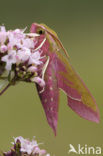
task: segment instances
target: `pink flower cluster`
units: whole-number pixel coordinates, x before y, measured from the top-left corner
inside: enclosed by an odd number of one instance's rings
[[[14,138],[14,142],[12,142],[13,146],[9,151],[1,153],[2,155],[3,156],[49,156],[51,155],[47,153],[46,150],[42,149],[39,148],[39,145],[35,139],[35,137],[31,142],[29,139],[25,139],[21,136]]]
[[[32,77],[30,75],[30,79],[29,81],[35,82],[39,84],[40,86],[44,87],[45,85],[45,84],[44,80],[40,77],[38,75],[38,66],[39,66],[43,64],[41,54],[42,53],[41,48],[42,44],[39,48],[35,48],[36,41],[35,40],[36,37],[40,35],[33,33],[28,33],[28,34],[24,32],[25,30],[26,29],[22,30],[18,29],[6,31],[5,27],[4,26],[0,26],[0,62],[4,62],[5,64],[5,70],[9,73],[12,71],[17,74],[19,78],[24,77],[24,74],[27,75],[31,73]],[[24,69],[25,66],[25,69],[22,74],[19,72],[17,73],[15,72],[21,70],[21,65]],[[29,76],[28,77],[29,79]]]
[[[14,144],[13,142],[14,146],[19,140],[20,144],[21,148],[20,146],[20,152],[30,155],[36,156],[34,155],[43,156],[45,155],[46,156],[50,156],[50,154],[47,154],[46,150],[40,149],[38,145],[36,140],[33,140],[31,141],[27,139],[22,138],[24,137],[19,136],[19,137],[14,138]]]

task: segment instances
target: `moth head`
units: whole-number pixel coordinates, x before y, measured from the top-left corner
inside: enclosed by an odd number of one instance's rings
[[[33,23],[30,30],[32,33],[36,33],[40,35],[45,34],[47,33],[55,38],[57,38],[57,34],[54,32],[56,31],[54,31],[50,28],[44,24]]]
[[[69,58],[69,56],[61,41],[59,39],[55,31],[54,31],[50,28],[44,24],[33,23],[30,30],[31,33],[36,33],[43,36],[44,34],[45,37],[51,39],[49,38],[53,38],[53,39],[59,48],[63,50],[66,56]]]
[[[45,30],[43,28],[39,27],[38,27],[36,31],[36,33],[40,35],[44,35],[45,34]]]
[[[39,34],[40,35],[44,35],[46,30],[44,29],[46,28],[42,27],[42,25],[35,23],[33,23],[31,27],[30,32]]]

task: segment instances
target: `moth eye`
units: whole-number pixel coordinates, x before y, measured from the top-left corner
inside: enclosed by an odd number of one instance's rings
[[[41,36],[41,34],[45,34],[45,31],[43,30],[39,30],[38,32]]]

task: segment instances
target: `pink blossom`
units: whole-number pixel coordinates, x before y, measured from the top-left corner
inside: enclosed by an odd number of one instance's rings
[[[22,40],[23,44],[23,47],[32,48],[34,48],[34,41],[28,38]]]
[[[8,53],[9,54],[4,56],[0,59],[4,62],[6,62],[6,70],[10,71],[11,69],[12,64],[16,63],[16,51],[14,50],[12,50]]]
[[[24,34],[23,31],[24,30],[16,29],[12,32],[14,36],[14,38],[18,39],[22,39],[25,38],[26,34],[25,36],[25,32]]]
[[[31,81],[36,83],[40,85],[42,87],[46,86],[45,85],[45,81],[41,78],[39,77],[35,77],[31,79]]]
[[[19,39],[15,38],[13,33],[12,32],[8,32],[8,36],[9,40],[8,47],[9,50],[14,49],[12,48],[16,45],[19,47],[21,47],[21,44]]]
[[[32,72],[36,72],[38,70],[36,66],[32,66],[28,68],[28,71]]]
[[[24,138],[20,136],[14,139],[16,144],[17,140],[19,140],[21,144],[21,152],[25,152],[30,155],[32,152],[33,154],[34,148],[38,146],[37,142],[35,140],[29,141],[28,139],[24,139]]]
[[[42,155],[46,154],[46,150],[43,149],[42,151],[38,146],[36,148],[35,146],[33,153],[35,154],[36,153],[40,153],[38,154]]]
[[[41,58],[40,53],[41,52],[37,51],[33,53],[32,53],[29,59],[29,64],[33,64],[38,65],[42,64],[42,61],[40,61]]]
[[[6,45],[1,45],[0,50],[1,53],[3,53],[7,51],[8,49]]]
[[[20,62],[24,62],[28,60],[31,54],[30,49],[29,49],[25,47],[20,50],[18,50],[17,55],[17,61]]]
[[[3,44],[5,43],[3,42],[5,42],[7,38],[7,34],[4,26],[0,26],[0,43]]]
[[[24,137],[19,136],[19,137],[14,138],[14,143],[11,144],[16,144],[16,143],[19,139],[21,146],[20,151],[24,153],[27,153],[28,155],[35,154],[33,155],[38,154],[41,156],[43,156],[45,154],[47,156],[51,156],[48,154],[46,154],[46,150],[42,149],[40,149],[38,145],[36,140],[32,139],[34,140],[31,141],[27,139],[22,138]]]
[[[6,42],[7,34],[4,32],[0,32],[0,43],[3,44],[4,44],[5,40]]]
[[[0,31],[2,32],[6,32],[5,26],[0,26]]]

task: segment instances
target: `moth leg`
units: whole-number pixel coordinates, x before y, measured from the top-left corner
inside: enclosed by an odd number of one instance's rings
[[[42,47],[46,40],[46,38],[44,38],[44,39],[39,46],[35,49],[34,48],[34,52],[38,50]]]
[[[48,65],[49,63],[49,59],[50,61],[49,55],[46,62],[44,65],[42,72],[42,78],[44,81],[44,76]],[[45,87],[43,87],[43,89],[39,92],[40,94],[45,91]]]
[[[44,81],[44,76],[48,65],[49,63],[50,57],[48,56],[46,63],[45,63],[43,68],[42,71],[42,78]]]
[[[44,88],[40,91],[39,92],[40,94],[44,92],[45,91],[45,87],[42,87]]]

